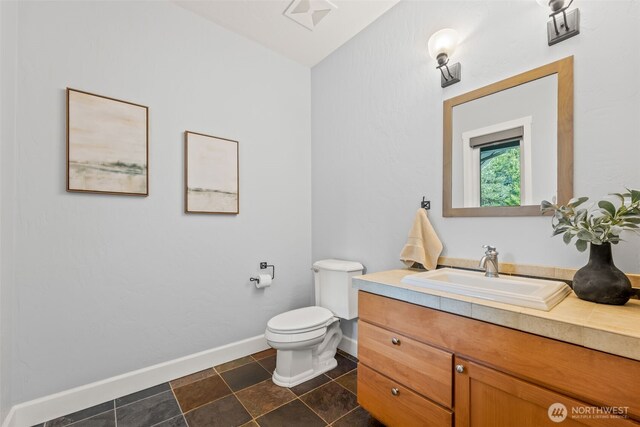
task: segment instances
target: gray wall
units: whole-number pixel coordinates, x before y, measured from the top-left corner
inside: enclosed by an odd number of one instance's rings
[[[640,169],[636,163],[640,155],[640,55],[640,3],[636,1],[580,1],[575,4],[581,9],[581,35],[549,48],[546,38],[546,11],[533,1],[403,1],[337,51],[312,69],[312,133],[313,259],[333,255],[361,261],[372,271],[403,267],[397,259],[423,194],[433,203],[429,216],[444,245],[444,256],[480,259],[484,243],[496,244],[502,261],[555,266],[576,267],[585,264],[587,257],[552,236],[549,217],[510,218],[442,218],[442,101],[451,97],[562,58],[575,54],[575,194],[598,198],[627,186],[640,188]],[[456,28],[464,38],[452,60],[462,62],[462,82],[442,90],[439,74],[425,47],[431,34],[444,27]],[[628,272],[640,272],[640,237],[627,235],[629,240],[614,249],[617,265]],[[346,334],[355,335],[352,325],[347,325]],[[611,57],[620,66],[611,67]]]
[[[9,342],[2,332],[3,362],[6,346],[13,346],[11,365],[11,402],[17,403],[261,334],[270,316],[312,302],[310,163],[310,70],[168,2],[20,2],[18,31],[13,40],[18,52],[15,116],[16,139],[3,139],[2,168],[15,166],[15,194],[2,192],[4,208],[9,202],[14,218],[3,218],[3,244],[9,228],[15,235],[15,245],[11,249],[14,264],[13,339]],[[150,194],[148,198],[65,193],[65,90],[67,86],[150,106]],[[240,140],[240,215],[184,215],[183,210],[183,133],[185,129]],[[259,291],[247,280],[258,271],[260,260],[275,264],[279,273],[272,288]],[[15,149],[15,159],[5,158],[5,150]],[[8,378],[3,369],[3,392]]]
[[[13,308],[12,251],[13,243],[13,226],[14,206],[10,197],[14,192],[13,165],[12,161],[14,154],[12,142],[15,136],[15,117],[14,113],[16,68],[16,58],[17,2],[0,1],[0,161],[0,315],[0,420],[5,420],[12,403],[11,376],[13,362],[12,358],[13,338],[12,316]]]

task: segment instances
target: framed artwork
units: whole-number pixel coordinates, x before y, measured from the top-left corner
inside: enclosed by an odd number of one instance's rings
[[[239,176],[238,141],[187,131],[185,135],[185,213],[239,214]]]
[[[67,88],[67,192],[80,192],[148,196],[148,107],[103,96]]]

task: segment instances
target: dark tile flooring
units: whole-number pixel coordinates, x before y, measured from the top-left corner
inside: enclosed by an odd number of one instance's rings
[[[271,375],[275,368],[275,350],[269,349],[181,378],[40,424],[36,427],[162,427],[273,426],[336,427],[383,426],[358,405],[356,396],[357,380],[357,359],[340,351],[336,356],[339,365],[329,372],[292,388],[279,387],[272,382]]]

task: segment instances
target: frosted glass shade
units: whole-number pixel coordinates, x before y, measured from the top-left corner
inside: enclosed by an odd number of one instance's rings
[[[551,8],[552,11],[557,11],[564,7],[565,1],[563,0],[536,0],[538,4],[546,9]]]
[[[428,42],[428,48],[430,56],[434,59],[437,59],[439,55],[444,53],[448,57],[452,55],[456,48],[459,40],[458,33],[452,29],[443,29],[438,31],[431,36]]]

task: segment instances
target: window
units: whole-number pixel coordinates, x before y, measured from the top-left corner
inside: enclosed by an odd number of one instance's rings
[[[533,204],[532,195],[531,117],[525,117],[469,131],[462,133],[462,150],[464,167],[463,172],[463,197],[464,207],[522,206]]]
[[[520,139],[504,142],[480,147],[480,206],[520,206],[521,202],[521,192],[520,188],[521,180],[521,156]]]

